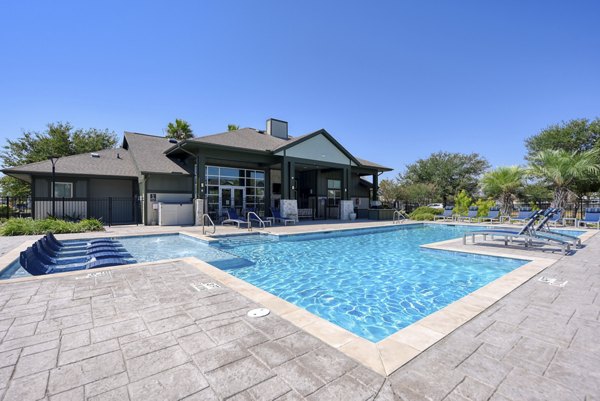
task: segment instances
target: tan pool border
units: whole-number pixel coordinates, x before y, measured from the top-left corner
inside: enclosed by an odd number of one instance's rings
[[[195,267],[202,272],[255,302],[260,303],[288,321],[378,373],[387,376],[464,324],[545,269],[559,260],[530,255],[522,256],[480,247],[469,249],[459,246],[463,239],[452,239],[444,241],[422,245],[423,248],[488,256],[530,260],[526,264],[469,294],[440,310],[435,312],[376,343],[364,339],[295,305],[254,286],[194,257],[171,259],[97,269],[93,271],[117,270],[183,261]],[[81,270],[51,275],[1,280],[0,284],[8,284],[82,274]],[[6,266],[16,259],[21,251],[32,244],[36,240],[27,240],[11,251],[0,257],[0,266]],[[345,227],[288,233],[269,234],[282,235],[293,235],[326,231],[342,231],[352,229]],[[180,231],[162,234],[185,234],[209,242],[219,240],[192,232]],[[586,229],[580,237],[583,243],[599,232]],[[137,234],[111,235],[111,237],[122,237],[156,235],[158,234]]]

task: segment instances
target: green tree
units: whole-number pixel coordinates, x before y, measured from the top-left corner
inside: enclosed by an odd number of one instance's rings
[[[378,192],[379,198],[383,203],[388,205],[392,204],[399,199],[400,193],[400,189],[398,184],[395,180],[387,179],[383,179],[379,184],[379,189],[378,187],[379,193]]]
[[[24,132],[20,138],[13,140],[8,140],[0,154],[0,158],[3,168],[13,167],[46,160],[52,155],[63,156],[92,152],[113,147],[117,144],[116,134],[108,130],[90,129],[76,129],[69,123],[56,122],[48,124],[46,129],[42,132],[30,131]],[[26,196],[30,194],[30,184],[8,176],[0,178],[0,184],[3,194],[10,196]]]
[[[191,138],[194,136],[190,125],[187,121],[180,119],[176,119],[174,123],[172,122],[168,123],[167,127],[167,131],[166,138],[173,138],[177,140],[183,140]]]
[[[412,164],[408,165],[406,171],[403,175],[399,176],[399,180],[404,184],[413,184],[420,183],[433,185],[436,190],[436,196],[446,204],[449,197],[463,190],[473,194],[476,190],[478,185],[478,179],[483,172],[489,167],[489,163],[477,153],[467,154],[443,152],[439,152],[433,154],[426,159],[421,159]]]
[[[593,120],[583,119],[576,119],[549,126],[526,140],[526,145],[528,152],[526,159],[530,160],[540,151],[556,149],[571,152],[581,152],[594,149],[600,149],[600,117]],[[600,191],[600,177],[597,176],[593,177],[586,177],[582,179],[575,179],[571,185],[571,191],[579,198],[590,193]]]
[[[401,185],[399,188],[399,198],[406,201],[416,203],[420,205],[428,204],[436,199],[437,193],[435,186],[433,184],[425,183],[416,183],[412,184]]]
[[[233,131],[238,130],[240,129],[239,125],[232,124],[228,124],[228,128],[227,126],[228,131]]]
[[[564,209],[567,202],[569,193],[572,191],[576,181],[584,181],[591,178],[600,172],[600,165],[598,162],[599,150],[597,149],[579,152],[571,152],[560,149],[552,149],[539,152],[531,158],[530,167],[530,171],[533,176],[542,180],[553,189],[553,197],[552,206],[557,208]]]
[[[571,152],[583,152],[600,146],[600,118],[591,121],[587,119],[576,119],[552,125],[542,130],[537,134],[526,139],[527,159],[531,160],[538,152],[552,149],[563,150]]]
[[[511,166],[509,167],[500,167],[494,170],[485,173],[481,180],[481,184],[484,194],[497,200],[500,204],[501,214],[508,217],[513,209],[514,201],[523,190],[526,176],[526,170],[518,166]]]

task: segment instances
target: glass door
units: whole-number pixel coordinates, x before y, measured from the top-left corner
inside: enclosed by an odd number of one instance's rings
[[[237,212],[240,217],[242,217],[242,212],[245,208],[245,187],[221,186],[220,189],[220,215],[226,218],[227,214],[226,213],[228,209],[233,208]]]

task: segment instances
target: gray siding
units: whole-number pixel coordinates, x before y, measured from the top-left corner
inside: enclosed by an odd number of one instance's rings
[[[129,198],[133,196],[133,185],[131,180],[107,179],[89,179],[89,196],[92,198],[103,198],[108,197],[123,198],[127,197]]]
[[[147,177],[146,186],[146,192],[151,193],[151,192],[176,193],[193,193],[193,179],[189,176],[179,176],[175,175],[171,176],[165,175],[151,175]]]

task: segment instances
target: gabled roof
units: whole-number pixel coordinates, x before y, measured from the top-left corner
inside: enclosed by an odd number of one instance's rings
[[[191,143],[202,144],[262,152],[271,154],[291,148],[318,135],[323,135],[343,153],[350,159],[360,166],[386,171],[391,171],[393,169],[362,159],[356,158],[347,150],[332,136],[324,129],[317,130],[311,133],[287,139],[278,138],[252,128],[242,128],[242,129],[188,139],[170,147],[164,152],[168,154],[186,143]]]
[[[165,156],[165,151],[174,146],[167,138],[156,136],[131,132],[125,132],[123,146],[129,150],[136,165],[139,173],[153,173],[170,174],[174,173],[179,174],[190,175],[187,171],[173,160]]]
[[[126,149],[120,148],[112,148],[93,152],[100,157],[92,157],[91,153],[87,153],[62,157],[56,162],[55,167],[56,174],[80,175],[85,176],[104,176],[127,177],[137,177],[136,169],[132,160],[131,155]],[[31,174],[33,173],[50,175],[52,171],[52,163],[48,160],[4,169],[3,172],[8,175],[15,174]]]
[[[286,140],[269,135],[261,133],[254,129],[250,128],[243,128],[241,129],[227,132],[189,139],[186,142],[223,146],[237,148],[259,151],[269,152],[291,141],[290,139]]]

